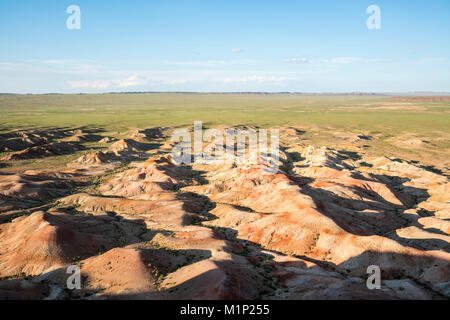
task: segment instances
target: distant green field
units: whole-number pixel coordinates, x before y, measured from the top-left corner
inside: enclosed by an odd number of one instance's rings
[[[399,102],[396,98],[375,96],[324,96],[290,95],[222,94],[107,94],[103,95],[0,95],[0,110],[1,114],[0,131],[41,127],[70,127],[89,126],[100,127],[107,131],[124,130],[130,127],[170,126],[189,125],[195,120],[200,120],[209,125],[232,125],[243,124],[267,127],[291,125],[295,126],[310,125],[365,130],[428,132],[436,130],[450,132],[450,102]],[[389,107],[390,102],[395,104]]]
[[[250,125],[267,128],[291,126],[304,130],[304,143],[318,144],[339,147],[347,141],[336,138],[336,133],[367,134],[376,136],[367,150],[369,154],[401,157],[443,167],[450,165],[450,101],[406,100],[400,97],[376,96],[273,94],[105,94],[103,95],[0,95],[0,133],[20,129],[81,128],[92,129],[110,136],[120,137],[131,128],[147,128],[155,126],[183,127],[193,125],[193,121],[202,121],[208,127],[219,125]],[[409,133],[432,142],[424,147],[416,148],[400,147],[391,141],[391,137],[402,139],[404,133]],[[38,166],[39,160],[28,160],[14,164],[29,167]],[[57,157],[56,161],[71,159],[77,155]],[[48,163],[48,158],[42,164]]]

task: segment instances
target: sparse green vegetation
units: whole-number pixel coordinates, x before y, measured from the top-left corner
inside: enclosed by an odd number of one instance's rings
[[[76,127],[93,126],[104,130],[121,132],[131,127],[168,126],[192,125],[194,120],[202,120],[205,126],[222,125],[252,125],[266,127],[290,125],[299,126],[306,125],[329,126],[386,132],[390,128],[391,133],[406,130],[425,133],[436,130],[450,130],[450,121],[441,114],[449,113],[450,101],[416,101],[399,103],[396,98],[385,96],[339,96],[301,95],[297,94],[285,95],[219,94],[104,94],[102,95],[8,95],[0,96],[0,108],[2,115],[1,132],[19,129],[54,127]]]

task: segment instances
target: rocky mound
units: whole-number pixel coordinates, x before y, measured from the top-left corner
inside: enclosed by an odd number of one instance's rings
[[[69,137],[72,135],[82,134],[82,131],[78,130],[32,130],[28,131],[15,131],[7,133],[0,134],[0,152],[4,152],[19,151],[32,147],[48,144],[58,139],[61,139]]]
[[[24,273],[30,275],[38,275],[67,264],[78,257],[94,255],[109,245],[107,240],[98,233],[102,228],[85,223],[75,222],[63,216],[53,215],[43,212],[37,212],[27,217],[22,217],[17,219],[5,230],[5,225],[1,226],[0,240],[2,260],[0,264],[0,277],[9,276]]]
[[[200,217],[194,212],[201,212],[205,204],[201,202],[198,203],[184,197],[165,193],[156,194],[145,200],[138,200],[126,199],[118,197],[100,197],[82,193],[83,194],[76,194],[60,199],[60,202],[69,205],[76,206],[78,210],[96,215],[101,214],[114,213],[128,218],[137,219],[142,219],[152,224],[156,223],[166,227],[170,225],[174,228],[180,228],[194,221]]]
[[[109,143],[115,141],[115,139],[111,137],[104,137],[106,138],[102,138],[100,141],[99,139],[99,143]]]
[[[19,151],[31,146],[39,145],[44,144],[48,142],[48,138],[42,137],[37,134],[26,132],[15,132],[17,133],[1,134],[0,137],[0,152]]]
[[[148,141],[158,140],[160,139],[167,138],[169,129],[168,127],[153,127],[155,128],[150,128],[142,130],[138,129],[132,130],[129,134],[129,136],[133,139]]]
[[[98,135],[92,134],[78,133],[80,134],[77,134],[64,140],[64,141],[71,142],[96,142],[101,140],[102,138],[102,137]]]
[[[73,165],[80,165],[85,166],[100,165],[110,163],[115,161],[118,162],[117,158],[115,154],[111,152],[105,152],[100,151],[93,153],[84,155],[77,159],[72,162]]]
[[[190,165],[176,165],[169,154],[175,143],[165,140],[167,127],[133,131],[131,138],[115,142],[108,150],[86,154],[69,164],[72,169],[28,172],[21,174],[0,174],[0,298],[39,299],[351,299],[440,299],[450,297],[450,184],[447,176],[418,163],[385,157],[367,157],[360,147],[336,148],[303,145],[299,137],[305,133],[290,126],[281,130],[279,158],[273,157],[268,149],[253,150],[256,159],[224,164],[208,160]],[[66,290],[67,267],[73,264],[80,266],[82,275],[82,290]],[[381,268],[381,290],[369,290],[366,285],[367,268],[373,264]],[[373,138],[367,135],[362,135],[345,143],[362,143]],[[214,145],[204,143],[205,151],[214,150]],[[255,128],[237,126],[235,132]],[[163,145],[159,148],[151,142],[156,140]]]
[[[119,155],[122,153],[127,153],[140,152],[144,151],[143,144],[131,139],[123,139],[116,142],[110,146],[109,150],[113,152],[117,155]]]
[[[135,198],[144,197],[153,193],[170,190],[174,190],[187,185],[193,179],[192,174],[189,170],[176,166],[171,162],[170,157],[165,157],[155,156],[148,160],[138,167],[122,172],[108,180],[100,186],[99,191],[106,195],[111,195],[122,196],[130,198]]]
[[[0,174],[0,211],[5,211],[31,207],[41,205],[51,200],[66,194],[70,192],[71,188],[79,184],[73,180],[73,175],[51,174],[47,174],[39,171],[35,172],[30,171],[23,174]]]

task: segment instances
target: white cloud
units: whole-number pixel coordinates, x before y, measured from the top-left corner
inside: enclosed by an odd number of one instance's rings
[[[94,81],[85,80],[81,81],[68,81],[69,86],[74,89],[79,88],[83,88],[102,89],[106,89],[110,87],[111,87],[113,80],[96,80]]]
[[[242,52],[242,49],[240,48],[235,48],[230,51],[233,53],[238,53]]]
[[[288,59],[285,60],[286,62],[296,64],[305,64],[309,62],[309,60],[305,57],[295,56],[297,57],[295,57]]]
[[[139,74],[135,74],[130,77],[125,79],[119,80],[116,81],[116,83],[117,87],[122,88],[126,88],[140,86],[145,85],[148,83],[148,79],[142,78],[137,75]]]
[[[28,60],[21,62],[0,62],[0,69],[5,70],[12,70],[20,72],[25,72],[29,73],[33,72],[37,72],[49,74],[57,74],[84,75],[88,74],[90,75],[105,72],[106,69],[97,63],[92,61],[82,61],[59,59],[55,59],[53,60]]]

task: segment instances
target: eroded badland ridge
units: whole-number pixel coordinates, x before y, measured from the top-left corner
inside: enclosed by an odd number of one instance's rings
[[[450,297],[450,186],[445,166],[439,170],[403,159],[367,155],[366,148],[376,136],[348,135],[336,132],[345,141],[340,148],[311,145],[302,138],[304,131],[291,127],[280,127],[279,171],[275,174],[265,174],[258,163],[174,165],[171,154],[174,143],[169,139],[173,128],[155,127],[130,131],[121,139],[84,130],[14,131],[0,135],[0,147],[4,152],[0,179],[0,299],[327,299],[444,299]],[[16,172],[8,171],[9,162],[19,159],[49,159],[82,150],[83,154],[58,167]],[[78,290],[67,290],[66,285],[68,265],[76,265],[81,269],[82,287]],[[367,290],[367,268],[370,264],[381,267],[382,287],[378,290]],[[393,143],[427,144],[408,137],[398,139]],[[86,146],[93,141],[104,145],[98,151]]]

